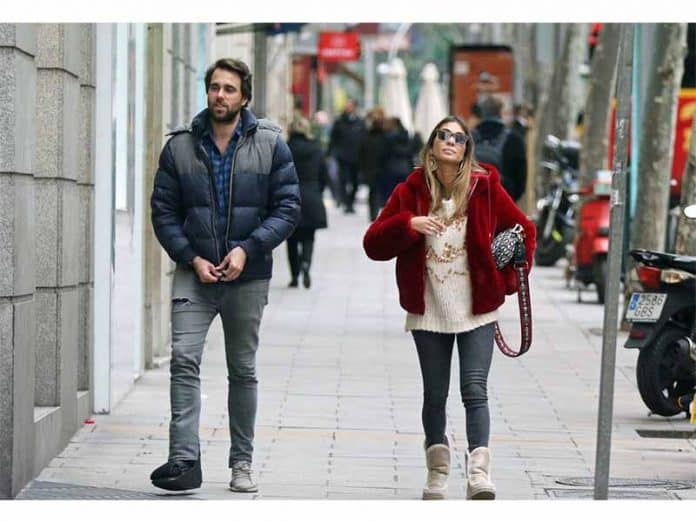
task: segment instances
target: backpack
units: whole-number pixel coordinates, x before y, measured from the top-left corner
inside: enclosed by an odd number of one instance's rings
[[[475,156],[477,161],[494,165],[500,171],[502,164],[502,154],[504,145],[509,134],[509,129],[505,128],[497,135],[490,139],[483,139],[477,129],[473,130],[472,135],[475,145]]]

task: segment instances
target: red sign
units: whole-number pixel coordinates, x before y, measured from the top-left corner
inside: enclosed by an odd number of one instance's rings
[[[355,61],[360,58],[360,49],[359,34],[348,32],[343,33],[331,32],[319,32],[318,59],[328,62]]]
[[[696,114],[696,89],[681,89],[680,91],[677,112],[673,162],[672,167],[672,178],[677,182],[673,189],[673,193],[680,194],[682,178],[685,170],[691,136],[692,121]]]

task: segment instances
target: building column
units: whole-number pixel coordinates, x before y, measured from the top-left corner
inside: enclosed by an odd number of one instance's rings
[[[25,483],[32,479],[34,446],[33,430],[34,412],[35,266],[36,259],[34,238],[36,234],[34,173],[35,167],[34,156],[36,124],[34,115],[36,92],[36,75],[35,62],[37,39],[36,26],[32,24],[0,24],[0,143],[0,220],[0,297],[0,498],[13,498]]]
[[[36,65],[37,69],[35,176],[36,234],[36,356],[35,405],[41,407],[61,407],[62,426],[61,433],[50,452],[62,448],[74,431],[77,419],[76,401],[77,383],[78,311],[79,223],[79,202],[77,182],[78,123],[80,86],[80,27],[75,24],[38,24]]]

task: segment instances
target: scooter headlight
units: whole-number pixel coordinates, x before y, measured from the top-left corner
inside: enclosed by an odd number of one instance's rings
[[[660,278],[663,283],[670,284],[676,284],[689,279],[693,279],[695,276],[685,271],[674,269],[666,269],[662,270]]]

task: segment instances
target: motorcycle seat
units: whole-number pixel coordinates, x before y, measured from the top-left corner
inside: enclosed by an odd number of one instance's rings
[[[667,268],[673,268],[685,271],[696,275],[696,257],[693,256],[679,255],[663,252],[640,249],[631,250],[631,254],[637,261],[646,265],[662,269]]]
[[[690,256],[676,256],[673,260],[674,267],[678,269],[683,270],[692,274],[696,275],[696,257]]]

